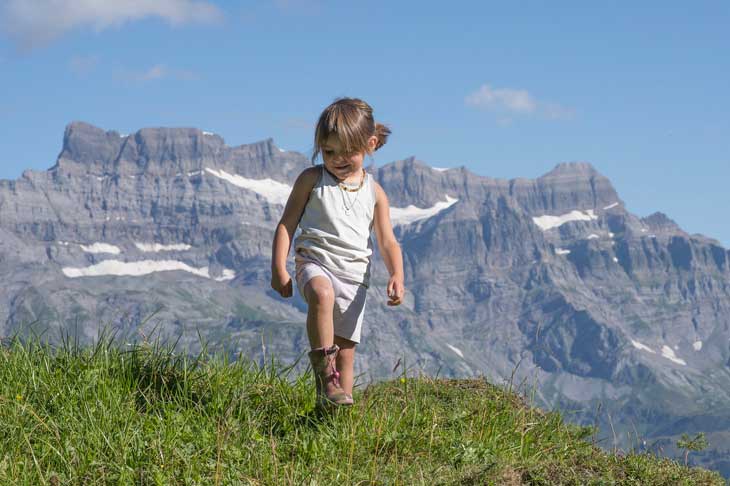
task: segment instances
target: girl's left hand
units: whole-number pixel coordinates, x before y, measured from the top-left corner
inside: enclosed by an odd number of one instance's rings
[[[392,306],[396,306],[400,304],[403,298],[405,291],[405,289],[402,277],[395,276],[391,276],[388,283],[387,288],[387,292],[389,299],[386,305]]]

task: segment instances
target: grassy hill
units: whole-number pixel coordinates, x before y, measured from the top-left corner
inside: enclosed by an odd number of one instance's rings
[[[35,339],[23,342],[13,339],[0,346],[0,484],[307,484],[438,484],[555,485],[559,484],[724,485],[725,481],[716,473],[687,468],[675,462],[645,454],[608,454],[590,442],[595,430],[565,423],[559,414],[530,407],[522,395],[479,379],[451,380],[402,375],[398,380],[374,384],[355,392],[356,406],[324,414],[315,412],[312,374],[297,375],[274,361],[262,367],[242,359],[229,363],[225,353],[210,355],[205,350],[196,357],[174,354],[171,346],[145,343],[126,345],[103,337],[94,347],[81,347],[68,341],[56,348]]]

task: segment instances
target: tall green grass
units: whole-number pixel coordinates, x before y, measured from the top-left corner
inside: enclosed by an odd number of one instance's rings
[[[604,452],[588,440],[595,430],[565,423],[558,412],[547,413],[529,406],[522,395],[479,379],[453,380],[409,376],[406,371],[399,379],[373,384],[355,393],[355,406],[324,413],[315,410],[312,373],[298,375],[274,360],[263,367],[241,358],[231,362],[226,353],[211,354],[204,348],[198,356],[174,353],[174,345],[144,342],[127,346],[107,336],[88,348],[66,339],[58,348],[36,338],[8,340],[0,349],[0,484],[56,485],[111,484],[297,484],[394,484],[597,485],[620,484],[645,485],[725,485],[720,475],[644,454],[617,455]]]

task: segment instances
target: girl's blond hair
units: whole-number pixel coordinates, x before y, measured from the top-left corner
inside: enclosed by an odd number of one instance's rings
[[[386,143],[391,130],[383,124],[374,122],[372,107],[362,99],[343,97],[338,98],[325,109],[320,116],[315,130],[314,143],[314,151],[311,159],[314,164],[330,134],[335,134],[345,153],[362,152],[370,153],[367,142],[370,137],[375,135],[378,140],[374,151]]]

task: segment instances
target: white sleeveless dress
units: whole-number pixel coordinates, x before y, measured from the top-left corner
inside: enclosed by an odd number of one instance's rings
[[[370,258],[373,252],[371,235],[374,219],[375,195],[375,187],[370,174],[366,172],[363,186],[356,192],[345,191],[339,187],[339,181],[320,163],[320,178],[312,190],[299,223],[301,234],[294,240],[295,262],[313,261],[324,267],[339,278],[369,287],[371,262]]]

